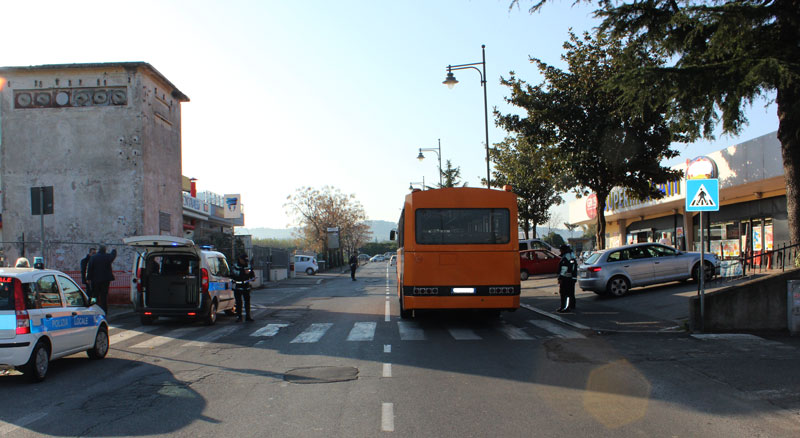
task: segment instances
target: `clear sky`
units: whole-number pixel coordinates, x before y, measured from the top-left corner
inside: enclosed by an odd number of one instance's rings
[[[441,138],[442,158],[461,168],[462,179],[475,188],[486,173],[485,161],[483,95],[478,72],[471,70],[455,72],[460,83],[452,90],[443,85],[447,65],[481,62],[481,44],[486,44],[490,143],[500,142],[506,134],[494,125],[490,111],[516,112],[502,101],[509,91],[498,82],[512,70],[522,79],[537,84],[541,79],[529,56],[558,65],[571,26],[577,33],[595,26],[589,6],[571,7],[572,0],[556,1],[537,14],[528,14],[525,0],[521,9],[508,10],[509,0],[418,0],[404,1],[330,0],[198,1],[143,0],[135,1],[28,0],[2,3],[0,66],[97,62],[144,61],[150,63],[192,100],[182,105],[183,174],[198,179],[198,189],[220,193],[241,193],[248,227],[283,228],[291,224],[284,206],[287,197],[303,186],[319,188],[328,185],[358,197],[370,219],[396,221],[410,182],[438,183],[436,153],[427,153],[424,162],[417,161],[418,148],[436,148]],[[759,102],[748,113],[751,123],[738,138],[723,137],[689,146],[676,145],[683,155],[669,165],[777,130],[776,105]],[[566,208],[558,209],[566,221]]]

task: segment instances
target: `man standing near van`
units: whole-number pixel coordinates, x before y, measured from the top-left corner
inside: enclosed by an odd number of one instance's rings
[[[243,299],[245,309],[246,321],[250,322],[255,320],[251,317],[250,308],[250,291],[251,287],[249,281],[256,277],[249,265],[248,257],[246,253],[241,253],[238,257],[236,262],[231,269],[232,278],[234,282],[234,293],[237,318],[236,322],[242,322],[242,311]]]
[[[98,305],[103,309],[106,314],[108,313],[108,296],[110,283],[115,279],[113,273],[112,264],[115,259],[117,254],[116,249],[112,250],[111,253],[106,253],[106,245],[100,245],[97,253],[90,258],[87,265],[86,279],[94,297],[96,297]]]
[[[85,290],[91,299],[93,296],[91,289],[87,281],[87,270],[89,261],[94,254],[96,253],[96,249],[92,247],[89,250],[88,254],[82,259],[80,263],[81,275],[82,282]]]

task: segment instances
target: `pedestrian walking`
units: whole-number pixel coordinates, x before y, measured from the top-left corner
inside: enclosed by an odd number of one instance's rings
[[[87,270],[89,261],[94,254],[96,254],[96,248],[92,247],[93,248],[89,248],[87,255],[80,261],[81,277],[82,282],[83,286],[89,297],[92,298],[93,296],[91,288],[87,282]]]
[[[577,261],[571,248],[568,244],[560,246],[561,260],[559,263],[559,272],[558,277],[560,300],[560,306],[557,310],[558,313],[565,313],[573,311],[576,307],[575,298],[575,284],[577,280],[578,268]]]
[[[90,258],[87,264],[86,278],[93,295],[96,299],[99,306],[108,314],[108,296],[110,283],[115,280],[112,265],[117,255],[116,248],[108,253],[105,245],[100,245],[97,253]]]
[[[250,322],[255,320],[251,317],[250,304],[251,299],[250,290],[251,290],[250,281],[256,277],[249,264],[247,253],[242,253],[238,256],[236,264],[235,262],[231,269],[232,278],[234,282],[234,294],[237,318],[236,322],[242,322],[242,309],[244,303],[244,308],[246,317],[246,321]]]
[[[356,281],[355,273],[358,266],[358,257],[354,254],[352,254],[349,259],[349,263],[351,272],[351,277],[352,281]]]

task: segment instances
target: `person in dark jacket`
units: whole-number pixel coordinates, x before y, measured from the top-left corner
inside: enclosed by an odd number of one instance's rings
[[[352,281],[356,281],[355,275],[357,267],[358,267],[358,259],[356,255],[352,254],[349,259],[349,263],[351,272],[351,277]]]
[[[250,322],[255,320],[251,317],[250,306],[250,280],[254,279],[255,275],[249,264],[247,253],[243,253],[238,256],[237,261],[231,268],[231,276],[234,283],[234,293],[237,318],[236,322],[242,322],[242,314],[243,300],[245,309],[246,321]]]
[[[563,245],[560,247],[561,257],[558,267],[558,277],[560,300],[560,306],[557,310],[558,313],[572,312],[575,308],[575,284],[577,280],[578,270],[578,264],[570,245]]]
[[[94,296],[97,300],[98,305],[108,314],[108,299],[109,285],[114,279],[112,264],[115,259],[117,254],[116,249],[112,250],[111,253],[107,253],[105,245],[100,245],[97,253],[88,260],[86,278]]]
[[[80,263],[81,275],[81,279],[85,290],[91,299],[93,296],[91,289],[87,281],[87,270],[89,261],[94,254],[96,254],[96,248],[91,247],[93,248],[89,248],[88,254],[82,259]]]

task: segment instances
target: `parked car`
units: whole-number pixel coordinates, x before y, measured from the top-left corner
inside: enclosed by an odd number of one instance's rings
[[[560,253],[558,249],[553,247],[546,242],[540,239],[530,239],[524,240],[520,239],[519,242],[519,250],[522,251],[536,249],[542,249],[547,250],[555,254],[559,255]]]
[[[317,261],[315,257],[303,255],[294,255],[295,272],[304,272],[308,275],[315,275],[319,270],[319,266]]]
[[[124,243],[137,249],[137,256],[134,260],[131,283],[131,300],[135,312],[139,314],[141,323],[146,325],[151,324],[160,317],[176,317],[201,320],[207,325],[215,325],[218,312],[224,311],[227,315],[234,315],[235,302],[229,266],[225,255],[208,247],[199,247],[191,240],[180,237],[157,235],[126,237]]]
[[[360,264],[363,263],[365,263],[369,261],[370,257],[368,254],[359,254],[358,256],[358,260]]]
[[[370,262],[384,262],[385,260],[385,259],[384,255],[381,254],[373,256],[370,260]]]
[[[396,262],[397,255],[392,255],[389,260],[389,265],[391,266],[395,266]]]
[[[655,243],[642,243],[619,247],[593,253],[579,268],[578,283],[581,289],[614,296],[622,296],[627,294],[631,288],[673,281],[699,280],[701,254],[697,252],[685,252]],[[715,254],[705,253],[705,279],[709,280],[719,274],[720,264]]]
[[[558,272],[558,266],[561,258],[550,251],[541,249],[520,251],[520,280],[527,280],[530,275],[549,274],[553,274]]]
[[[68,276],[58,270],[23,268],[0,268],[0,368],[11,367],[23,372],[31,381],[38,382],[45,379],[51,360],[85,351],[91,359],[104,359],[109,348],[108,325],[104,311]]]

